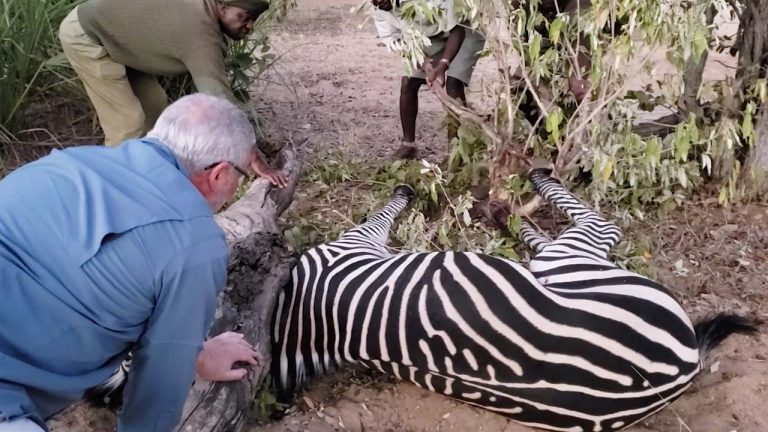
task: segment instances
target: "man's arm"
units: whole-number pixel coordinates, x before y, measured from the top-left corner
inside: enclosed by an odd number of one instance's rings
[[[182,252],[166,265],[158,279],[158,292],[153,311],[147,322],[146,328],[133,353],[134,357],[125,392],[125,402],[118,418],[118,432],[170,432],[177,424],[186,398],[194,379],[197,355],[208,332],[217,304],[217,295],[226,282],[227,249],[223,239],[212,239],[198,244]]]
[[[436,84],[442,88],[445,84],[445,75],[451,63],[458,53],[464,41],[466,32],[465,28],[461,25],[457,25],[450,30],[442,57],[438,59],[430,59],[425,62],[424,69],[427,75],[427,81],[429,85]]]
[[[260,176],[268,179],[273,184],[281,188],[287,187],[288,182],[285,173],[274,169],[265,161],[260,150],[256,148],[253,153],[251,164],[251,168]]]
[[[436,84],[440,87],[444,87],[446,80],[445,75],[451,63],[457,55],[464,41],[466,32],[464,26],[459,22],[459,18],[455,9],[454,0],[444,0],[443,5],[446,18],[446,29],[450,32],[441,58],[437,59],[430,59],[424,63],[424,70],[427,76],[427,81],[428,85]]]
[[[182,59],[188,70],[198,91],[204,93],[211,95],[225,98],[239,106],[240,102],[235,98],[226,75],[224,54],[221,46],[217,45],[213,45],[209,47],[196,46],[194,49],[189,49]]]
[[[194,50],[187,54],[183,60],[193,78],[197,90],[204,93],[225,98],[239,106],[243,105],[234,97],[226,76],[223,51],[216,45],[213,49],[201,49]],[[252,169],[259,175],[268,179],[275,185],[283,189],[287,184],[287,179],[283,173],[269,166],[258,151],[255,151],[251,165]]]

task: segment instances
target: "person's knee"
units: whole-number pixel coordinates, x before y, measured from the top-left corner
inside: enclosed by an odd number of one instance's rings
[[[134,111],[127,112],[123,124],[123,128],[128,136],[132,135],[144,133],[144,126],[146,122],[146,113],[142,110],[132,110]]]
[[[426,83],[424,79],[412,77],[403,77],[401,83],[401,96],[413,96],[417,95],[419,90],[422,85]]]
[[[126,140],[141,137],[147,132],[146,127],[146,114],[141,110],[133,110],[122,113],[122,121],[118,122],[112,121],[101,121],[101,125],[105,135],[105,144],[108,146],[117,146]]]

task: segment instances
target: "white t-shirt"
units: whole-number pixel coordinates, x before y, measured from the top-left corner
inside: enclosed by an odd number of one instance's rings
[[[390,11],[384,11],[379,9],[375,9],[372,15],[378,35],[385,43],[389,44],[401,37],[401,35],[411,27],[400,17],[402,8],[408,2],[413,0],[401,0],[399,8],[392,0],[393,9]],[[421,21],[415,21],[410,25],[415,27],[427,37],[433,37],[448,32],[459,24],[454,9],[454,0],[427,0],[427,4],[439,11],[436,22]]]

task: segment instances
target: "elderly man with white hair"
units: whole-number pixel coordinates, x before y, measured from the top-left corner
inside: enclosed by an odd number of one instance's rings
[[[256,352],[241,336],[230,332],[205,342],[217,304],[217,296],[226,283],[227,249],[223,233],[212,217],[234,194],[251,159],[254,133],[245,114],[229,101],[202,93],[182,98],[167,108],[145,138],[128,140],[118,147],[89,146],[64,149],[21,167],[0,182],[0,431],[44,431],[46,419],[81,398],[84,391],[105,381],[115,371],[130,349],[134,358],[118,423],[118,431],[170,431],[176,425],[195,374],[204,380],[237,380],[246,375],[245,369],[232,369],[236,361],[257,364]]]

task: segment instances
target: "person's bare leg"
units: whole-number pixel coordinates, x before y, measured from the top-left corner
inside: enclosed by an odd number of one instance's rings
[[[449,97],[460,100],[462,105],[466,106],[465,84],[460,80],[450,76],[448,76],[446,80],[446,91]],[[460,125],[458,119],[454,119],[455,121],[450,124],[448,128],[448,142],[450,143],[457,135],[458,128]]]
[[[415,145],[416,123],[418,112],[418,93],[421,86],[426,84],[426,80],[421,78],[407,77],[403,77],[401,83],[401,87],[399,104],[400,116],[403,134],[403,143],[393,156],[394,159],[412,159],[416,157],[417,149]]]

